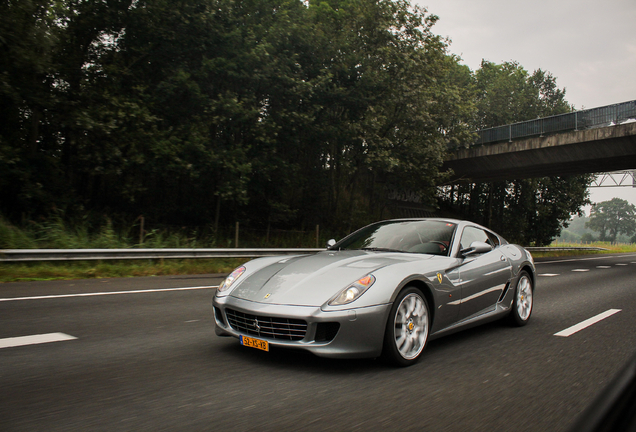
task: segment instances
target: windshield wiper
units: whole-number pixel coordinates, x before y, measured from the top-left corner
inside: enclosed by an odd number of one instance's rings
[[[360,248],[360,250],[370,251],[383,252],[399,252],[401,253],[405,251],[400,250],[387,248],[371,247],[363,247],[365,248]]]

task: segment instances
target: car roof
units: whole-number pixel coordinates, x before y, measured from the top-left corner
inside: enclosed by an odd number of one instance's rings
[[[471,221],[449,218],[429,217],[431,218],[403,218],[391,219],[375,222],[376,223],[389,222],[393,222],[424,221],[436,221],[456,224],[457,225],[464,224],[468,224],[476,226],[481,226]]]
[[[402,222],[415,221],[437,221],[441,222],[452,223],[459,226],[471,226],[483,229],[496,235],[502,240],[505,241],[500,235],[491,229],[471,221],[452,218],[432,217],[427,218],[403,218],[391,219],[380,221],[373,223],[393,222],[397,222],[404,221]]]

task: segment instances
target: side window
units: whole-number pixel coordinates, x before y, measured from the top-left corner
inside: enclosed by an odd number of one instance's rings
[[[462,250],[470,247],[472,242],[477,241],[487,243],[493,245],[492,241],[484,230],[469,226],[464,229],[460,242],[460,249]]]
[[[487,234],[489,239],[488,243],[495,248],[501,245],[499,238],[494,234],[490,232],[487,231],[486,234]]]

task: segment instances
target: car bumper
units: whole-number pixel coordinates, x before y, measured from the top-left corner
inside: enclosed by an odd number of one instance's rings
[[[268,341],[270,346],[303,349],[322,357],[346,358],[376,357],[381,355],[387,317],[391,304],[335,311],[324,311],[319,307],[263,304],[228,296],[226,297],[215,297],[213,302],[217,336],[247,336]],[[301,320],[306,322],[306,331],[296,341],[262,336],[257,328],[259,323],[253,323],[254,319],[278,319]],[[246,325],[240,330],[228,320],[228,310],[233,313],[245,314]]]

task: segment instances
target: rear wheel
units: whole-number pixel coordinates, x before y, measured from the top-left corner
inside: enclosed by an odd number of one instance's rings
[[[391,309],[387,323],[384,340],[383,355],[386,360],[395,365],[402,366],[409,366],[416,363],[426,344],[428,338],[430,323],[430,318],[428,304],[421,291],[414,287],[406,287],[397,297]]]
[[[513,324],[518,326],[522,326],[526,325],[530,318],[533,307],[533,291],[532,280],[529,274],[525,271],[521,271],[517,283],[515,290],[514,299],[509,317],[509,321]]]

